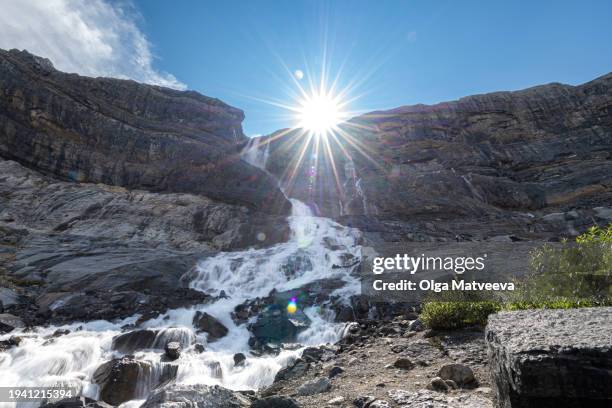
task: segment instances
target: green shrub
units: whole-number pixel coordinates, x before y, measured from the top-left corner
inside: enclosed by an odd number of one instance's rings
[[[420,317],[423,322],[427,327],[438,330],[455,329],[471,326],[479,326],[484,327],[487,322],[487,316],[500,310],[502,306],[500,302],[494,301],[429,301],[423,305]]]
[[[612,224],[606,228],[592,227],[584,234],[577,237],[576,242],[569,243],[565,240],[558,248],[547,244],[531,252],[530,261],[530,273],[522,279],[517,282],[517,291],[510,301],[514,303],[519,302],[537,305],[550,303],[584,305],[596,305],[609,303],[612,294],[611,290],[612,276]]]

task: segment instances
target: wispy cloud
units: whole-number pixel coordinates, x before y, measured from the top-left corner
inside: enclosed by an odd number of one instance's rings
[[[50,59],[59,70],[91,76],[104,76],[133,79],[137,81],[184,90],[187,86],[168,73],[160,72],[153,68],[153,57],[150,44],[135,22],[135,14],[124,4],[112,3],[102,0],[3,0],[0,16],[0,48],[8,49],[12,48],[25,49],[33,53]]]

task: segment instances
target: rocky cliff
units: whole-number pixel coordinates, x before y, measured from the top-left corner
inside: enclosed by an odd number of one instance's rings
[[[191,91],[180,91],[123,80],[107,78],[92,78],[56,71],[48,60],[18,50],[0,51],[0,156],[17,161],[30,168],[70,181],[90,182],[156,191],[200,194],[222,202],[245,205],[251,208],[278,214],[286,214],[290,206],[272,179],[265,173],[240,160],[239,147],[246,139],[241,128],[243,112],[220,101]]]
[[[486,239],[502,235],[514,235],[520,238],[547,238],[560,235],[574,235],[592,222],[606,223],[611,220],[612,183],[612,73],[577,87],[555,83],[513,92],[501,92],[466,97],[459,100],[430,106],[418,105],[371,113],[354,119],[343,125],[337,135],[309,145],[301,157],[307,136],[300,130],[278,132],[270,137],[268,169],[282,179],[289,194],[311,202],[323,213],[366,230],[380,232],[385,240]],[[316,148],[320,152],[316,161],[310,158]]]
[[[272,176],[240,159],[240,150],[247,139],[241,131],[242,111],[195,92],[183,92],[116,79],[84,77],[55,70],[49,61],[22,51],[0,51],[0,309],[12,310],[29,324],[54,321],[109,319],[141,313],[150,316],[165,310],[207,301],[207,297],[178,281],[200,260],[216,252],[272,245],[286,240],[289,232],[286,216],[290,206]]]

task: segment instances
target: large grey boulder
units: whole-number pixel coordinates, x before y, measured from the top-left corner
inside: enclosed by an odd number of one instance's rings
[[[149,396],[140,408],[157,408],[161,407],[168,408],[245,408],[250,406],[251,402],[244,396],[219,386],[210,386],[198,384],[192,385],[171,384],[155,390]]]
[[[143,391],[139,385],[145,383],[152,373],[152,367],[150,363],[136,360],[132,356],[111,360],[104,363],[96,369],[93,375],[93,382],[100,387],[100,399],[112,405],[117,405],[135,398],[143,398],[142,391]]]
[[[127,401],[134,399],[144,398],[151,389],[160,385],[173,381],[176,377],[178,369],[178,365],[167,363],[161,363],[155,366],[152,362],[138,360],[131,356],[125,356],[125,357],[113,359],[102,364],[95,371],[92,378],[93,382],[98,385],[100,390],[99,399],[112,405],[119,405]]]
[[[493,379],[497,389],[499,408],[526,408],[603,407],[612,405],[612,307],[566,310],[534,310],[510,312],[503,312],[490,316],[486,332],[489,362]]]

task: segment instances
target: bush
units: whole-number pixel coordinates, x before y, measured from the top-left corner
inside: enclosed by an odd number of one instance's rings
[[[430,301],[424,303],[420,317],[424,324],[429,328],[438,330],[455,329],[471,326],[485,326],[489,315],[498,311],[502,308],[502,303],[495,301]]]
[[[488,315],[500,310],[547,309],[563,309],[612,305],[612,224],[606,228],[592,227],[585,233],[581,235],[572,243],[564,241],[559,248],[547,244],[533,251],[530,255],[530,273],[516,283],[517,290],[509,299],[501,300],[483,293],[443,292],[426,297],[422,307],[421,319],[427,327],[434,329],[456,329],[469,326],[486,326]]]
[[[524,278],[517,282],[517,291],[511,302],[521,302],[534,305],[545,304],[554,304],[595,305],[608,304],[612,296],[611,288],[612,278],[612,224],[606,228],[592,227],[585,233],[576,238],[576,243],[562,242],[560,247],[545,245],[533,251],[530,258],[530,273]]]

